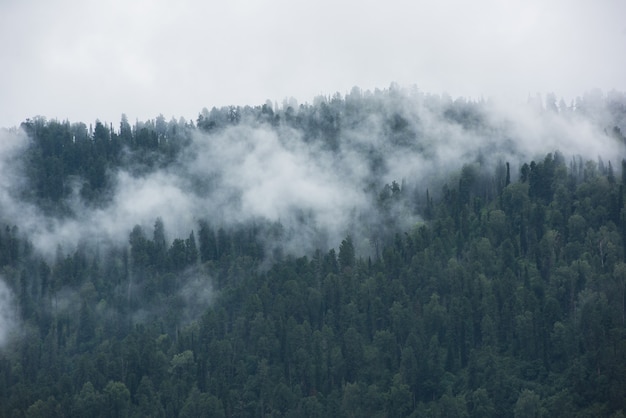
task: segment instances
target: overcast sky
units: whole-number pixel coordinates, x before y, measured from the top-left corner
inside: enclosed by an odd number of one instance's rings
[[[448,93],[453,97],[503,97],[523,102],[529,94],[553,92],[568,102],[591,88],[626,90],[626,1],[622,0],[447,0],[315,0],[214,1],[198,0],[60,0],[56,1],[0,0],[0,126],[11,127],[34,115],[91,123],[97,118],[118,126],[122,112],[133,122],[158,116],[195,119],[203,107],[262,104],[267,100],[280,103],[293,95],[300,103],[309,102],[317,95],[345,94],[355,85],[364,89],[387,88],[392,81],[404,86],[415,86],[427,93]]]

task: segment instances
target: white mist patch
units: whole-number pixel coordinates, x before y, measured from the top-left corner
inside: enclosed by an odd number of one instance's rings
[[[0,214],[5,218],[11,218],[22,221],[25,214],[27,219],[31,217],[30,213],[35,209],[31,206],[22,204],[22,202],[16,200],[16,193],[26,185],[26,178],[23,173],[23,168],[19,163],[19,157],[29,145],[30,141],[27,135],[21,130],[12,131],[0,129]]]
[[[264,126],[254,127],[244,125],[230,128],[217,135],[196,134],[191,161],[182,163],[195,178],[213,178],[214,190],[201,197],[205,213],[198,214],[216,222],[240,222],[252,218],[264,218],[274,221],[280,221],[287,229],[295,228],[303,211],[312,215],[317,224],[325,228],[341,229],[344,234],[348,215],[355,208],[362,207],[367,201],[363,192],[361,173],[354,171],[361,166],[361,161],[344,156],[337,157],[326,151],[304,143],[299,132],[289,129],[272,130]]]
[[[593,115],[583,115],[570,110],[552,111],[528,104],[512,105],[508,103],[492,102],[487,107],[487,114],[490,124],[497,126],[505,126],[518,153],[514,158],[529,161],[536,158],[543,158],[546,153],[558,151],[567,157],[581,155],[585,159],[594,159],[601,156],[605,161],[612,160],[616,163],[624,156],[624,144],[619,143],[616,139],[607,134],[606,130],[613,128],[607,124],[611,120],[606,109],[594,109]]]
[[[56,219],[40,219],[40,228],[29,228],[31,238],[37,247],[45,254],[52,255],[59,244],[66,250],[71,250],[80,242],[88,242],[94,244],[123,244],[128,242],[129,233],[135,225],[140,225],[150,231],[156,219],[162,218],[167,228],[177,236],[184,236],[196,227],[194,196],[183,188],[181,179],[177,175],[161,171],[140,177],[133,177],[127,172],[121,171],[117,173],[115,182],[117,186],[111,203],[105,207],[96,209],[85,206],[83,202],[75,198],[70,205],[75,214],[72,218]]]
[[[253,143],[258,140],[258,145],[248,154],[240,167],[226,167],[226,178],[236,180],[228,185],[232,187],[239,187],[241,191],[243,212],[255,216],[260,216],[275,220],[287,217],[292,209],[310,210],[317,214],[324,224],[328,224],[330,220],[340,218],[341,212],[364,202],[357,190],[350,185],[355,179],[349,177],[347,170],[328,165],[327,156],[319,150],[317,155],[308,155],[306,149],[294,147],[287,149],[279,140],[276,134],[271,132],[255,131],[247,139]],[[300,141],[297,136],[293,141]]]
[[[5,280],[0,276],[0,348],[2,348],[7,342],[11,333],[15,327],[16,319],[14,300],[13,294],[4,281]]]
[[[103,211],[103,226],[113,231],[120,224],[144,225],[148,223],[153,226],[156,217],[161,217],[167,228],[178,236],[189,234],[191,228],[195,228],[196,204],[195,197],[186,189],[184,183],[177,174],[164,171],[159,171],[148,176],[139,178],[135,178],[124,172],[120,172],[117,179],[118,187],[112,204]],[[116,231],[116,235],[120,235],[123,231]]]

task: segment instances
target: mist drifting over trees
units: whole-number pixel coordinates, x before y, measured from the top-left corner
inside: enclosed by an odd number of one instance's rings
[[[626,94],[590,92],[568,105],[551,94],[519,106],[489,101],[469,101],[392,85],[387,89],[317,97],[312,104],[284,103],[203,109],[194,121],[157,116],[153,121],[73,122],[33,117],[14,130],[0,131],[0,416],[376,416],[622,416],[626,386],[624,163],[626,155]]]

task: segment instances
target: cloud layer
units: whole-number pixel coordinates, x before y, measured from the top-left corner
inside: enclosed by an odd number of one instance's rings
[[[210,133],[194,130],[192,142],[173,164],[140,174],[124,169],[109,173],[115,185],[110,203],[98,208],[87,206],[76,193],[68,203],[74,215],[62,218],[47,217],[37,207],[19,198],[25,185],[18,157],[30,140],[20,131],[3,133],[0,152],[0,173],[4,180],[0,188],[0,206],[4,222],[17,225],[43,253],[54,254],[59,244],[69,251],[80,242],[125,244],[134,225],[143,225],[149,232],[157,217],[161,217],[171,238],[188,236],[202,218],[219,227],[257,219],[280,222],[287,232],[286,245],[298,252],[334,247],[348,234],[367,235],[356,227],[378,222],[375,212],[378,196],[385,184],[403,183],[411,193],[423,194],[429,186],[432,193],[464,164],[480,161],[487,173],[506,160],[512,164],[514,179],[520,164],[559,150],[568,158],[578,154],[591,159],[600,157],[617,167],[624,154],[623,145],[605,133],[603,124],[610,119],[605,108],[588,109],[587,113],[552,112],[527,105],[510,107],[494,102],[478,104],[452,100],[446,96],[429,96],[415,90],[403,90],[395,86],[390,91],[374,93],[356,91],[344,100],[346,105],[357,96],[364,103],[376,103],[376,111],[362,111],[363,117],[354,125],[340,127],[336,147],[329,147],[325,140],[306,138],[306,130],[283,124],[276,126],[248,121]],[[390,133],[390,120],[403,124],[402,135]],[[474,116],[449,117],[452,112],[474,112]],[[420,218],[408,211],[406,227]],[[459,122],[473,117],[481,120],[472,126]]]

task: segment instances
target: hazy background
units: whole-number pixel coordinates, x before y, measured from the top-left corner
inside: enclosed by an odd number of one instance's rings
[[[255,104],[292,97],[308,103],[318,94],[347,93],[355,84],[364,89],[385,88],[394,80],[402,85],[416,85],[422,91],[474,98],[495,96],[524,102],[529,94],[552,92],[569,102],[591,88],[626,90],[626,2],[621,0],[479,1],[329,1],[306,2],[285,0],[209,2],[195,0],[169,1],[87,0],[31,1],[1,0],[0,7],[0,126],[11,127],[34,115],[91,123],[97,118],[117,125],[123,112],[132,120],[152,118],[159,114],[195,120],[202,107]]]

